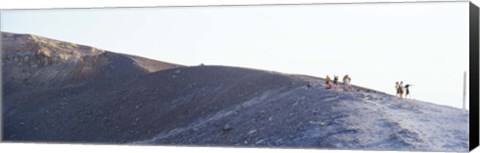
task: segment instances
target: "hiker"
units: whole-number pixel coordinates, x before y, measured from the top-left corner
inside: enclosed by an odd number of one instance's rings
[[[351,84],[351,79],[352,78],[348,77],[348,86],[350,91],[353,91],[353,88]]]
[[[346,75],[343,77],[344,89],[345,90],[351,91],[351,87],[350,83],[351,79],[348,75],[349,74]]]
[[[409,87],[413,85],[409,84],[406,84],[404,87],[405,89],[405,98],[407,98],[407,96],[408,96],[410,92],[409,91]]]
[[[396,96],[400,97],[399,96],[400,91],[399,86],[399,82],[396,82],[395,88],[396,90]]]
[[[403,86],[403,81],[401,81],[399,85],[399,91],[400,99],[403,99],[403,95],[404,91]]]
[[[326,76],[326,81],[327,89],[331,89],[332,88],[331,81],[332,81],[329,75]]]
[[[334,78],[333,83],[335,87],[335,89],[338,89],[338,76],[334,75]]]

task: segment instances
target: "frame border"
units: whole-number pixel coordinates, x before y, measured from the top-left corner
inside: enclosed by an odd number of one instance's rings
[[[471,2],[469,2],[469,45],[469,51],[470,49],[469,58],[470,67],[469,65],[470,72],[469,77],[470,84],[469,89],[470,93],[469,112],[469,135],[470,133],[469,139],[470,143],[469,145],[470,151],[478,147],[479,143],[479,100],[479,56],[479,9],[476,5]]]

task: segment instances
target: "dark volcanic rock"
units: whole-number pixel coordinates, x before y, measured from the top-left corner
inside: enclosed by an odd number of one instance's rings
[[[101,112],[93,109],[85,110],[84,109],[102,102],[94,101],[110,90],[120,90],[115,86],[149,73],[182,66],[180,65],[156,61],[140,57],[115,53],[91,47],[64,42],[28,34],[15,34],[2,32],[2,41],[1,45],[3,70],[2,76],[3,100],[2,107],[4,118],[4,140],[14,139],[22,140],[23,134],[29,137],[28,141],[53,140],[58,140],[68,137],[74,136],[76,132],[83,132],[79,129],[75,130],[76,124],[91,122],[89,115]],[[40,119],[33,121],[32,115],[39,115]],[[72,117],[63,121],[59,121],[64,117]],[[39,131],[46,132],[38,135]],[[63,135],[58,138],[54,135]],[[67,133],[57,133],[63,131]],[[43,134],[53,134],[48,136]]]
[[[2,34],[3,74],[3,101],[2,105],[3,127],[3,141],[18,141],[88,143],[119,143],[142,144],[239,146],[324,148],[390,150],[462,151],[468,150],[468,114],[459,109],[412,100],[399,100],[393,96],[372,90],[355,86],[360,92],[345,92],[341,90],[327,90],[322,84],[324,80],[319,78],[299,75],[290,75],[266,71],[242,68],[219,66],[204,66],[187,67],[128,55],[118,54],[84,46],[67,43],[31,35]]]

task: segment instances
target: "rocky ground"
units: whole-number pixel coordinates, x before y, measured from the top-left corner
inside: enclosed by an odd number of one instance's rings
[[[78,46],[37,36],[2,33],[2,53],[3,63],[3,97],[2,101],[3,131],[3,140],[21,142],[114,143],[212,146],[285,147],[379,150],[464,151],[468,150],[468,113],[456,108],[413,100],[400,100],[391,95],[356,86],[359,92],[348,92],[340,90],[327,90],[323,84],[323,79],[309,76],[284,74],[275,72],[243,68],[219,66],[193,66],[189,67],[96,49],[85,47],[76,48],[71,46]],[[73,55],[61,58],[58,54]],[[49,56],[42,55],[49,51]]]

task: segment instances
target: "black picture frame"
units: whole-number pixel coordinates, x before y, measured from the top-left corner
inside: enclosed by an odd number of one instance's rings
[[[479,143],[479,83],[479,8],[471,2],[469,4],[469,26],[470,34],[469,44],[470,56],[469,54],[470,62],[470,67],[469,65],[470,73],[470,97],[469,108],[470,114],[469,113],[470,120],[469,118],[470,139],[469,137],[470,145],[470,151],[478,147]]]

